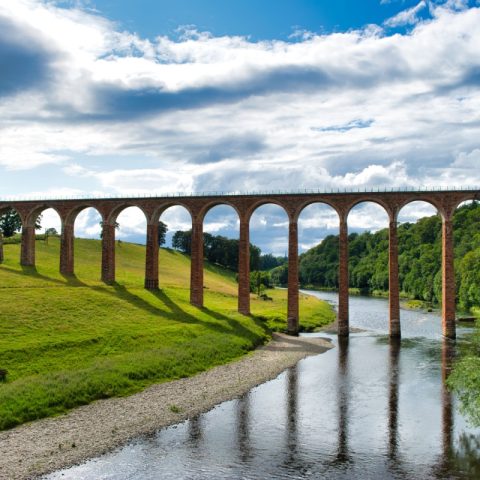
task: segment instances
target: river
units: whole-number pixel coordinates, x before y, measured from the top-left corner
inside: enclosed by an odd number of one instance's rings
[[[455,343],[442,340],[439,314],[401,310],[402,341],[390,341],[388,335],[388,302],[382,298],[350,297],[350,325],[365,331],[351,334],[349,340],[340,342],[332,335],[335,348],[321,355],[305,359],[273,380],[256,387],[239,399],[222,403],[210,411],[186,422],[160,430],[154,436],[142,437],[111,453],[45,477],[49,480],[148,479],[377,479],[480,478],[480,429],[471,428],[458,410],[456,399],[445,389],[443,382],[455,352]],[[337,294],[322,292],[308,292],[335,304]],[[460,339],[470,328],[460,328]]]

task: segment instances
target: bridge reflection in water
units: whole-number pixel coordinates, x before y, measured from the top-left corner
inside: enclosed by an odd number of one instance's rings
[[[220,405],[209,412],[177,426],[161,430],[154,436],[136,441],[119,451],[46,478],[79,479],[107,478],[114,471],[118,479],[137,478],[141,480],[156,478],[331,478],[336,479],[359,478],[480,478],[480,430],[469,428],[455,407],[455,403],[444,384],[455,353],[455,343],[429,339],[407,338],[403,340],[356,334],[349,339],[340,337],[336,348],[324,354],[304,360],[275,379],[254,389],[240,398]]]

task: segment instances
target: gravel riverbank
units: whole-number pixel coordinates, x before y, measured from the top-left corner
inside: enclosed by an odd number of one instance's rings
[[[237,361],[216,367],[192,377],[152,386],[137,394],[127,397],[102,400],[76,409],[62,416],[40,420],[0,433],[0,480],[28,479],[72,465],[102,454],[124,444],[134,437],[151,433],[163,427],[180,422],[210,409],[216,404],[239,396],[255,386],[273,378],[306,356],[322,353],[332,347],[331,343],[324,339],[309,337],[291,337],[275,333],[271,342]]]

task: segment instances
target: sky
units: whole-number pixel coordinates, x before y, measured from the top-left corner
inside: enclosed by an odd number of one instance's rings
[[[103,0],[17,0],[0,2],[0,198],[162,194],[169,192],[244,191],[382,188],[480,186],[480,0],[343,0],[331,1],[281,0],[245,1],[222,0],[147,0],[125,1]],[[287,219],[279,207],[264,206],[253,215],[250,239],[266,252],[283,255],[287,248]],[[325,206],[310,206],[299,219],[300,243],[302,252],[338,230],[338,217]],[[351,231],[374,230],[387,226],[387,216],[379,207],[368,204],[357,207],[348,219]],[[237,238],[239,221],[228,207],[216,207],[206,218],[205,231]],[[145,236],[145,221],[140,211],[128,210],[120,214],[118,238],[142,243]],[[84,211],[75,224],[76,236],[99,236],[99,220],[94,211]],[[162,218],[172,231],[189,228],[190,218],[182,209],[170,209]],[[406,221],[435,212],[427,205],[418,203],[404,209],[399,220]],[[58,218],[51,212],[44,212],[43,226],[59,226]]]

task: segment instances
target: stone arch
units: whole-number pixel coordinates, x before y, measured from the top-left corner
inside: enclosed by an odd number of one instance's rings
[[[58,215],[62,222],[63,223],[62,213],[56,206],[45,203],[45,204],[38,205],[29,211],[26,217],[25,222],[25,227],[34,227],[37,220],[40,215],[46,210],[51,209],[55,211]]]
[[[134,202],[123,202],[120,204],[116,205],[109,211],[104,220],[105,223],[109,225],[114,225],[117,220],[118,216],[125,210],[129,208],[138,208],[142,212],[145,217],[146,222],[148,223],[149,219],[148,213],[145,210],[142,205]]]
[[[337,214],[340,219],[341,214],[341,210],[337,204],[333,201],[329,201],[325,199],[318,199],[312,198],[302,203],[298,208],[296,212],[296,220],[300,217],[305,209],[312,205],[316,205],[318,204],[327,206],[333,209]]]
[[[104,220],[104,215],[102,211],[97,204],[88,202],[79,204],[72,208],[65,214],[65,218],[64,223],[65,225],[74,226],[76,221],[79,214],[85,210],[90,208],[95,210],[101,218],[102,223]]]
[[[291,216],[291,213],[284,203],[273,198],[262,198],[262,199],[255,201],[247,207],[245,215],[245,221],[250,222],[252,216],[258,208],[262,207],[262,206],[271,204],[279,206],[285,213],[290,220]]]
[[[334,235],[337,239],[330,239],[337,244],[340,226],[340,215],[333,205],[322,200],[315,200],[307,202],[303,205],[297,220],[298,222],[298,237],[300,254],[315,246],[319,245],[327,236]],[[302,268],[300,260],[299,267],[299,279],[302,280],[302,270],[304,275],[303,279],[309,284],[315,285],[314,277],[324,282],[322,285],[318,284],[320,286],[338,288],[338,269],[335,271],[336,279],[330,275],[326,276],[322,279],[318,278],[318,273],[309,265]]]
[[[210,202],[199,215],[203,220],[203,226],[204,246],[203,253],[204,259],[212,263],[221,265],[238,273],[243,268],[240,264],[240,260],[242,256],[242,249],[240,241],[241,217],[236,207],[228,202]],[[240,278],[238,284],[230,286],[227,282],[221,287],[227,301],[229,299],[238,302],[241,294],[238,290],[241,284]],[[208,294],[212,286],[211,280],[205,277],[206,295],[208,301]],[[224,238],[222,239],[214,238],[219,236]]]
[[[391,217],[392,214],[391,209],[387,202],[386,202],[381,198],[374,197],[366,195],[368,196],[361,197],[357,199],[350,203],[346,209],[345,218],[348,218],[352,210],[356,207],[363,203],[372,203],[378,205],[384,209],[388,217]]]
[[[16,209],[14,205],[4,204],[5,205],[0,205],[0,216],[9,211],[9,210],[13,210],[20,218],[23,227],[24,222],[24,218],[23,220],[21,213]],[[4,261],[4,252],[3,241],[4,235],[3,237],[3,232],[0,228],[0,263],[1,265]]]
[[[101,223],[104,219],[104,215],[102,211],[95,202],[87,202],[89,201],[76,204],[65,213],[62,229],[60,271],[63,275],[70,276],[75,275],[75,264],[80,265],[79,272],[81,276],[84,263],[75,259],[75,229],[78,224],[79,216],[84,212],[90,209],[94,211],[99,217]],[[93,255],[98,255],[98,264],[101,265],[101,251],[97,252],[95,248],[91,247],[92,250],[89,256],[89,261]],[[99,224],[99,236],[101,236],[101,228]],[[87,241],[85,239],[77,241]]]
[[[199,212],[199,217],[203,221],[210,211],[215,208],[220,206],[224,206],[231,207],[235,211],[240,221],[241,216],[241,212],[239,211],[238,206],[234,203],[227,200],[215,200],[208,203],[202,206]]]
[[[188,212],[188,213],[192,222],[193,220],[193,213],[190,205],[185,202],[174,200],[172,200],[167,202],[163,202],[155,209],[151,218],[152,223],[155,224],[159,222],[161,218],[165,211],[173,207],[181,207]]]
[[[400,212],[403,208],[408,206],[409,204],[417,202],[421,202],[426,203],[432,206],[443,218],[445,213],[441,205],[434,199],[429,197],[421,196],[414,196],[416,195],[411,196],[409,195],[408,197],[403,199],[398,203],[395,217],[395,221],[396,221]]]

